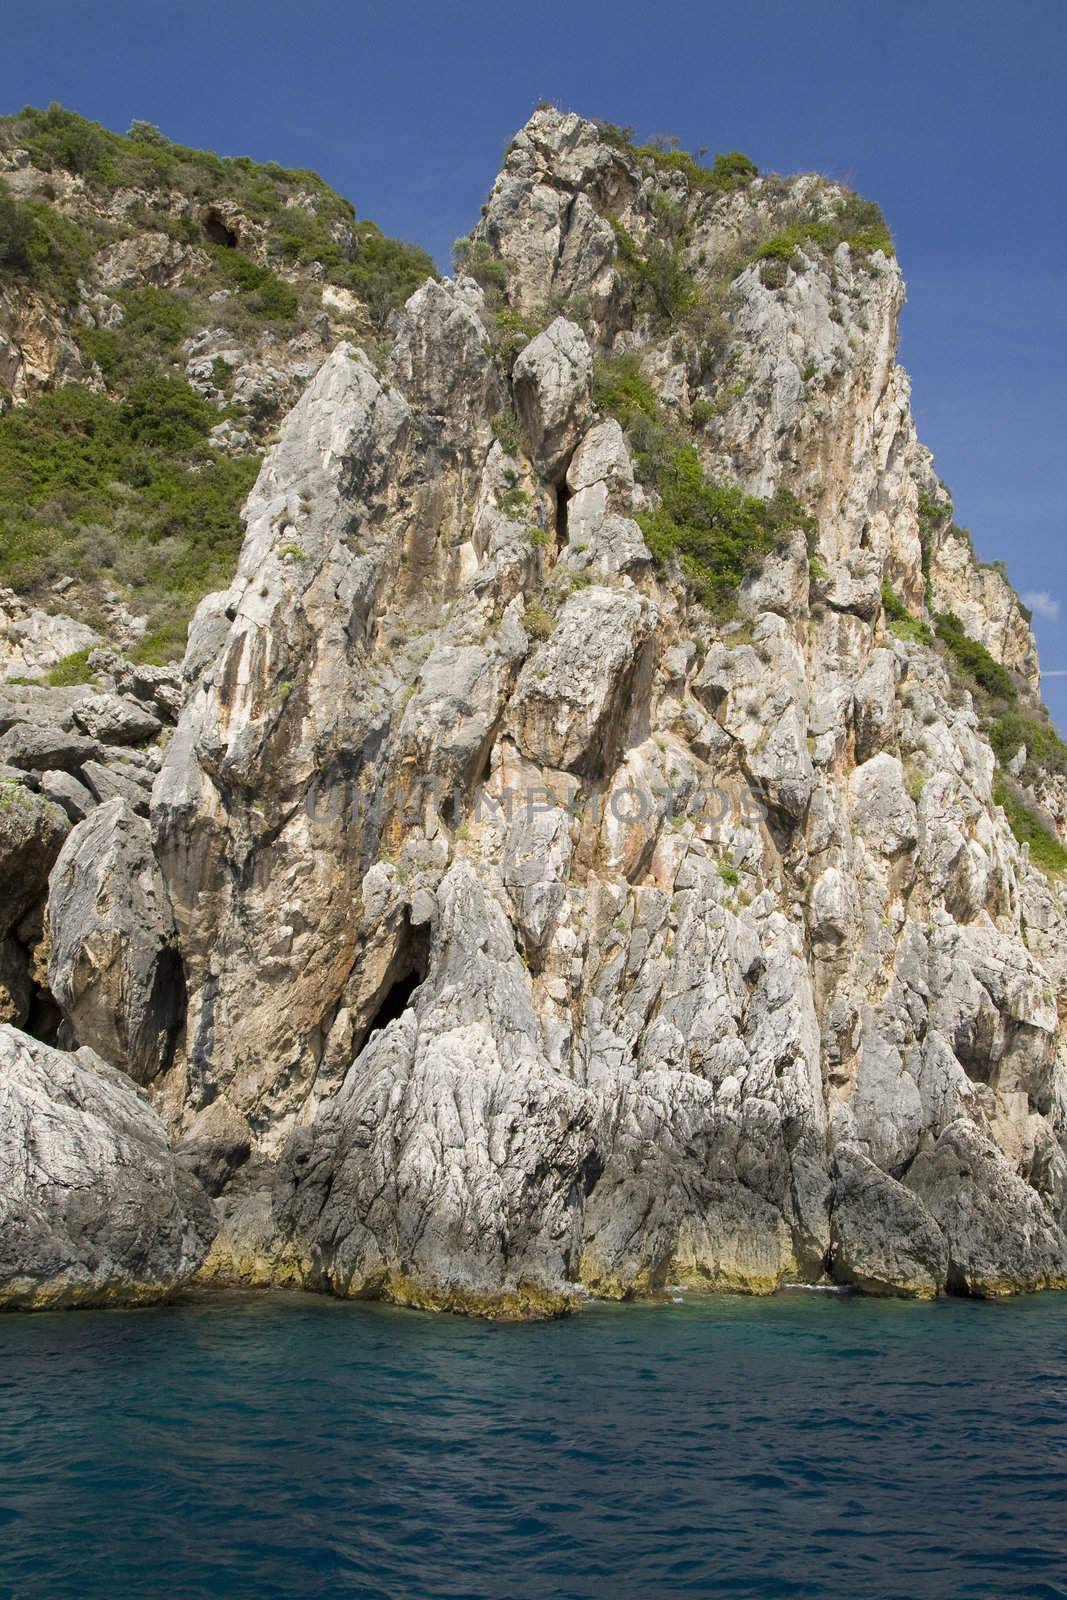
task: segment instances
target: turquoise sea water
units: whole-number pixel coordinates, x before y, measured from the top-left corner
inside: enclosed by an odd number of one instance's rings
[[[950,1597],[1067,1596],[1067,1295],[993,1305],[954,1301],[926,1307],[799,1293],[763,1301],[719,1297],[676,1305],[593,1308],[566,1322],[511,1328],[294,1295],[237,1298],[136,1312],[74,1313],[0,1318],[0,1595],[27,1600],[373,1597],[389,1600],[553,1600],[557,1597],[820,1596],[938,1600]]]

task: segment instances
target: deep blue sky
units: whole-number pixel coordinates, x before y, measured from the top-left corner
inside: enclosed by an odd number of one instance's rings
[[[847,180],[882,203],[894,232],[909,288],[902,340],[919,428],[983,557],[1005,559],[1021,592],[1046,596],[1048,615],[1036,617],[1044,667],[1067,671],[1067,592],[1063,552],[1067,499],[1064,400],[1067,359],[1067,94],[1067,4],[1062,0],[896,0],[890,7],[857,0],[496,0],[74,0],[40,0],[7,11],[0,67],[0,110],[57,100],[119,130],[144,117],[181,142],[317,170],[368,218],[427,247],[447,267],[451,241],[473,224],[510,137],[539,99],[634,126],[638,134],[673,133],[688,147],[741,148],[766,169],[816,169]],[[1067,725],[1067,678],[1047,678],[1044,691],[1062,726]]]

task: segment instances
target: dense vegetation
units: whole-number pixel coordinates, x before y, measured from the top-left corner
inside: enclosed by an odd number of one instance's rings
[[[788,264],[792,262],[798,251],[811,247],[830,254],[842,243],[847,244],[854,255],[866,256],[880,250],[889,257],[895,253],[892,238],[880,208],[875,202],[851,195],[836,204],[829,216],[799,220],[757,246],[752,258],[759,261],[778,260]]]
[[[912,615],[887,580],[882,586],[882,602],[890,631],[897,637],[907,641],[929,645],[933,643],[933,634],[926,624]]]
[[[994,799],[1004,810],[1010,826],[1018,841],[1029,846],[1032,859],[1045,870],[1058,873],[1067,869],[1067,853],[1047,825],[1006,777],[1001,773],[994,787]]]
[[[642,379],[636,357],[626,355],[597,364],[594,393],[598,408],[617,417],[629,437],[638,478],[658,495],[658,506],[637,518],[650,550],[661,569],[678,568],[692,597],[720,618],[730,614],[739,584],[798,528],[812,541],[816,523],[785,490],[768,501],[746,494],[732,484],[707,479],[696,451],[682,427],[665,416],[650,386]]]
[[[180,378],[161,372],[136,381],[121,402],[76,386],[46,394],[0,417],[0,582],[30,595],[66,574],[90,583],[101,578],[131,593],[133,605],[149,615],[149,629],[139,652],[142,659],[165,659],[181,651],[190,610],[203,593],[230,581],[242,535],[238,512],[258,470],[258,457],[221,458],[208,442],[208,430],[218,421],[219,411]]]
[[[300,335],[321,309],[321,279],[351,290],[366,307],[367,332],[381,331],[392,311],[434,270],[429,256],[365,222],[315,174],[192,149],[169,142],[152,125],[137,121],[124,137],[57,106],[0,119],[0,149],[26,149],[32,167],[53,175],[57,196],[79,180],[63,210],[50,203],[50,180],[38,185],[38,198],[20,200],[0,181],[0,289],[32,290],[64,309],[87,369],[100,371],[107,394],[76,387],[34,397],[26,406],[0,415],[0,583],[47,601],[51,584],[67,574],[80,581],[67,602],[93,623],[110,588],[150,620],[140,656],[159,660],[181,652],[189,612],[202,593],[230,581],[241,539],[239,509],[255,477],[260,456],[225,457],[208,442],[211,427],[230,416],[245,426],[246,417],[217,403],[231,391],[232,375],[225,361],[217,360],[209,399],[186,381],[184,340],[205,326],[227,329],[238,349],[253,350]],[[192,249],[180,284],[110,290],[116,309],[103,326],[73,315],[98,250],[149,229]],[[242,220],[240,239],[225,222],[230,204]],[[127,204],[110,203],[123,190]]]
[[[968,636],[959,617],[950,612],[938,613],[935,620],[937,637],[946,645],[956,666],[992,700],[1014,704],[1018,697],[1017,687],[1010,673],[990,653],[981,643]]]

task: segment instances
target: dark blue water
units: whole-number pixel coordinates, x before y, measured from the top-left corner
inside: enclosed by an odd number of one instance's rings
[[[0,1595],[26,1600],[353,1596],[389,1599],[677,1596],[954,1598],[1067,1595],[1067,1297],[1045,1296],[999,1306],[954,1302],[925,1307],[792,1294],[765,1301],[725,1298],[672,1306],[592,1309],[567,1322],[511,1328],[302,1297],[270,1296],[133,1312],[0,1317]]]

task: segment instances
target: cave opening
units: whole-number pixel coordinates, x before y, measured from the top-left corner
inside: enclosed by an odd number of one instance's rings
[[[238,242],[237,235],[223,220],[217,213],[211,212],[205,218],[203,224],[205,233],[211,242],[228,249],[236,249]]]
[[[429,951],[429,926],[414,928],[406,922],[400,947],[363,1035],[364,1042],[374,1034],[402,1016],[415,992],[427,976]]]
[[[59,1007],[49,990],[40,983],[32,983],[28,1013],[22,1027],[24,1032],[45,1044],[60,1048],[60,1031],[63,1025],[63,1018]]]
[[[568,542],[568,507],[571,495],[565,480],[561,480],[556,486],[555,493],[555,527],[556,545],[558,550],[563,550]]]

